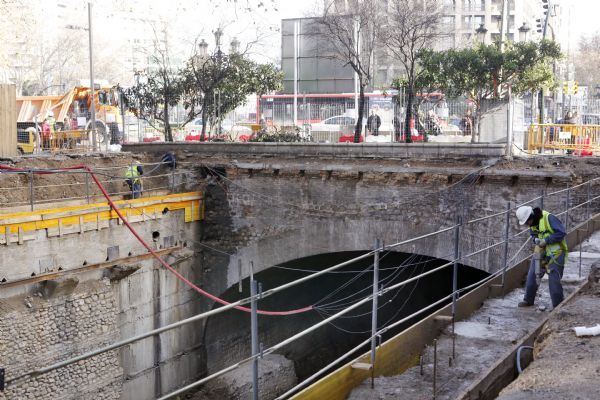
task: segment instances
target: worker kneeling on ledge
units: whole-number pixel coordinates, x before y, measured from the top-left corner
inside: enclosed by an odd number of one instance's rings
[[[138,160],[134,165],[128,167],[125,173],[126,182],[130,189],[132,194],[130,198],[135,199],[140,198],[142,194],[142,188],[141,175],[143,175],[143,167]]]
[[[553,307],[557,307],[563,300],[564,296],[561,281],[568,255],[568,250],[565,238],[566,234],[565,227],[557,217],[544,210],[527,206],[517,208],[516,215],[521,226],[527,224],[530,228],[530,233],[536,247],[527,277],[524,300],[519,303],[518,307],[528,307],[534,304],[536,293],[542,277],[548,272],[549,278],[549,289]]]

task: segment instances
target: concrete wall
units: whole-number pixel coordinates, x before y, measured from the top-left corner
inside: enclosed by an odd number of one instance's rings
[[[423,174],[368,172],[368,166],[361,166],[364,172],[297,170],[272,170],[261,165],[251,169],[228,169],[227,196],[227,211],[231,219],[231,232],[229,236],[235,251],[228,264],[227,288],[238,281],[238,258],[246,265],[253,260],[256,271],[298,258],[323,253],[371,249],[376,238],[390,244],[433,232],[453,225],[460,214],[464,221],[505,209],[508,201],[521,202],[536,196],[544,189],[563,188],[565,184],[559,179],[550,184],[538,178],[485,176],[455,185],[449,184],[449,176],[441,173]],[[465,254],[502,240],[504,229],[504,217],[463,227],[461,235],[461,251]],[[449,259],[453,253],[453,232],[448,232],[437,236],[399,247],[398,251]],[[498,247],[482,256],[471,258],[464,263],[491,273],[502,267],[502,248]],[[510,231],[516,233],[519,229],[513,217]],[[246,267],[243,276],[248,276]]]
[[[136,273],[122,278],[107,279],[107,270],[92,271],[51,282],[56,290],[48,291],[48,283],[0,289],[0,336],[11,340],[0,343],[0,359],[8,378],[18,373],[41,367],[121,339],[130,337],[188,317],[208,307],[197,294],[181,284],[172,274],[151,260],[138,262]],[[179,329],[137,342],[123,348],[35,379],[10,387],[5,398],[42,399],[62,398],[67,399],[151,399],[193,380],[202,373],[204,356],[200,342],[201,326],[189,325]],[[50,271],[65,270],[106,261],[108,248],[118,244],[120,257],[146,253],[125,226],[112,221],[105,229],[48,237],[44,231],[38,231],[36,238],[19,245],[2,246],[0,254],[0,275],[12,280]],[[133,224],[143,238],[160,248],[184,243],[198,235],[199,223],[185,223],[183,210],[169,212],[160,220]],[[194,273],[193,242],[188,247],[167,257],[169,262],[177,262],[178,271],[195,281],[199,278]],[[153,242],[153,232],[160,232],[160,237]]]
[[[223,143],[216,142],[198,143],[157,143],[123,144],[123,151],[161,153],[171,150],[193,152],[202,158],[206,156],[225,155],[232,157],[271,157],[275,156],[296,158],[301,157],[359,158],[409,158],[416,157],[420,158],[459,157],[499,157],[505,155],[505,144],[470,144],[458,143],[454,144],[438,143],[363,143],[359,144],[349,143],[335,143],[331,144],[311,143],[237,143],[233,142]]]
[[[480,142],[485,143],[506,143],[509,123],[508,110],[509,105],[507,101],[491,101],[484,103],[484,113],[481,123]],[[515,146],[515,150],[525,149],[525,136],[526,130],[524,118],[524,104],[522,100],[518,99],[512,99],[512,115],[510,120],[512,125],[513,142]]]
[[[227,176],[206,189],[207,219],[201,234],[202,242],[211,248],[200,249],[198,260],[204,270],[203,279],[212,293],[237,292],[237,282],[248,277],[250,260],[254,265],[254,272],[267,271],[273,266],[312,255],[372,249],[376,237],[390,244],[453,225],[458,214],[466,221],[506,209],[508,200],[514,205],[538,196],[544,189],[548,192],[563,189],[572,182],[572,175],[562,170],[545,171],[529,170],[492,170],[469,176],[462,168],[425,167],[389,164],[374,160],[356,163],[323,159],[306,162],[267,160],[253,163],[241,161],[225,162],[221,160],[204,160],[209,166],[221,169]],[[222,360],[236,361],[247,355],[247,338],[231,327],[211,334],[206,341],[208,370],[212,371],[225,364]],[[471,224],[461,229],[460,250],[465,255],[503,240],[505,216],[498,217]],[[454,252],[453,231],[399,247],[397,251],[451,260]],[[504,246],[497,246],[489,251],[463,259],[462,264],[493,273],[503,267]],[[556,213],[564,210],[565,193],[545,199],[545,208]],[[510,241],[508,255],[514,256],[528,236],[524,235]],[[572,192],[571,205],[581,202],[586,195],[586,187],[581,187]],[[522,229],[511,212],[509,233],[514,234]],[[570,217],[571,224],[584,218],[581,210]],[[275,304],[272,309],[286,309],[287,302]],[[240,259],[243,266],[241,276],[238,267]]]

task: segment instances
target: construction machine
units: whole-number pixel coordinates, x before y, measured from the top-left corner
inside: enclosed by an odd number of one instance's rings
[[[19,151],[23,153],[31,153],[35,147],[35,142],[40,136],[43,122],[48,118],[52,117],[55,121],[52,134],[54,139],[63,139],[92,142],[91,131],[91,91],[89,87],[82,85],[73,88],[63,95],[33,96],[17,97],[17,134]],[[96,130],[95,128],[96,141],[99,145],[118,144],[123,140],[122,115],[120,110],[119,93],[115,87],[96,83],[94,93]]]

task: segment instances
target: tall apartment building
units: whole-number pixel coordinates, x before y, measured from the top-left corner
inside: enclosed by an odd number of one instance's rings
[[[442,8],[444,16],[442,22],[443,30],[449,33],[448,37],[438,46],[443,47],[460,47],[469,46],[477,42],[476,30],[482,25],[487,31],[485,39],[486,44],[499,39],[501,33],[503,0],[438,0],[438,4]],[[519,41],[519,29],[525,24],[530,28],[528,40],[536,36],[536,19],[543,18],[542,0],[507,0],[508,21],[507,34],[507,40],[514,41]],[[361,0],[324,0],[324,6],[339,13],[350,13]],[[393,0],[376,0],[375,5],[385,10],[390,7]],[[555,6],[560,4],[559,0],[552,1]],[[413,0],[417,3],[421,0]],[[553,23],[556,25],[556,18]]]
[[[458,47],[470,46],[478,41],[477,30],[481,27],[487,30],[485,37],[485,42],[490,43],[500,39],[502,24],[503,0],[442,0],[445,15],[444,22],[446,26],[453,28],[454,33],[449,44]],[[508,0],[507,8],[508,16],[507,20],[506,39],[512,41],[530,40],[541,36],[536,31],[536,19],[543,19],[543,10],[541,0]],[[525,32],[519,31],[524,25],[530,29],[525,37]],[[556,24],[556,18],[552,22]]]
[[[332,58],[310,18],[282,20],[282,67],[284,74],[284,93],[293,93],[295,71],[298,81],[298,93],[331,93],[350,92],[354,90],[353,72],[349,66],[343,66],[341,62]],[[454,47],[458,48],[472,46],[481,40],[477,33],[478,29],[485,31],[484,42],[488,44],[500,39],[502,26],[502,8],[503,0],[439,0],[443,15],[440,31],[448,33],[434,44],[436,50],[442,50]],[[545,18],[541,0],[508,0],[507,13],[506,40],[513,41],[540,39],[541,34],[537,32],[536,20]],[[402,69],[382,45],[376,52],[374,59],[374,75],[371,90],[388,88],[394,78],[402,74]],[[324,0],[324,6],[331,11],[343,14],[351,12],[361,0]],[[561,26],[558,8],[553,11],[552,22],[548,31],[548,38],[558,38]],[[376,0],[374,5],[384,10],[389,8],[392,0]],[[524,26],[530,29],[526,32],[519,29]],[[556,6],[560,1],[554,0]]]

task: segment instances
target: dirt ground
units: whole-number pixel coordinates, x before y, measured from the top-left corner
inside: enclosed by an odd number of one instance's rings
[[[519,379],[504,390],[502,400],[517,400],[534,399],[555,400],[580,399],[599,400],[600,394],[600,336],[593,338],[577,338],[571,329],[575,326],[594,326],[600,322],[600,232],[596,232],[582,247],[582,279],[578,275],[579,254],[578,247],[571,252],[562,282],[566,296],[574,292],[590,273],[590,278],[594,283],[591,289],[576,297],[553,315],[539,337],[535,347],[534,362],[526,369]],[[448,327],[438,339],[437,348],[436,400],[454,400],[496,362],[509,354],[514,344],[533,330],[552,309],[549,297],[547,277],[545,277],[536,295],[536,307],[520,308],[515,305],[523,298],[524,291],[521,287],[509,293],[503,298],[488,299],[479,310],[466,320],[456,323],[456,345],[457,357],[453,365],[448,364],[452,349],[451,335]],[[423,371],[419,366],[411,368],[401,375],[375,378],[375,389],[371,389],[369,379],[354,389],[348,398],[352,400],[401,400],[431,399],[433,394],[433,350],[430,344],[423,352]]]
[[[534,362],[528,366],[520,376],[500,393],[499,400],[562,400],[566,399],[579,400],[593,400],[600,399],[600,336],[590,337],[577,337],[572,329],[576,326],[594,326],[600,323],[600,261],[596,261],[589,278],[591,286],[552,316],[536,341],[534,348]]]
[[[109,153],[96,155],[56,155],[35,157],[28,157],[0,160],[0,164],[27,169],[48,169],[61,168],[82,165],[87,165],[100,172],[114,177],[99,175],[100,179],[111,193],[117,193],[128,190],[122,177],[126,168],[136,160],[142,163],[150,163],[159,161],[160,157],[153,155],[134,155],[130,153]],[[33,180],[35,202],[43,201],[75,198],[86,194],[85,174],[69,173],[60,174],[35,175]],[[29,176],[24,174],[0,173],[0,209],[10,207],[28,205],[30,200]],[[89,184],[91,194],[100,194],[93,184]]]
[[[533,157],[509,160],[499,159],[446,159],[376,160],[368,161],[379,167],[394,166],[401,166],[408,169],[431,169],[434,175],[436,170],[447,174],[447,168],[452,167],[457,173],[477,170],[485,166],[490,166],[485,173],[501,172],[508,170],[529,171],[535,174],[542,174],[554,172],[568,173],[574,182],[579,182],[595,176],[600,168],[600,159],[594,158],[558,157]],[[52,155],[33,157],[22,157],[0,160],[0,164],[24,168],[42,169],[68,167],[83,164],[99,169],[104,169],[105,173],[118,177],[122,176],[126,167],[136,160],[146,164],[158,161],[160,157],[156,155],[123,153],[108,153],[92,155]],[[63,174],[59,175],[35,175],[34,180],[34,196],[36,200],[67,199],[82,195],[85,185],[85,176],[81,174]],[[0,208],[30,204],[29,176],[4,173],[0,173]],[[106,175],[100,179],[106,183],[110,192],[117,193],[126,189],[122,179],[111,179]],[[328,160],[333,167],[336,163],[351,164],[364,164],[365,160],[347,159],[349,160]],[[212,164],[231,164],[232,160],[228,158],[211,157],[208,161]],[[177,158],[192,161],[197,155],[183,151]],[[313,163],[319,164],[319,160],[298,159],[294,161],[308,164]],[[278,162],[275,158],[268,162]],[[427,177],[423,176],[422,180],[426,181]]]

